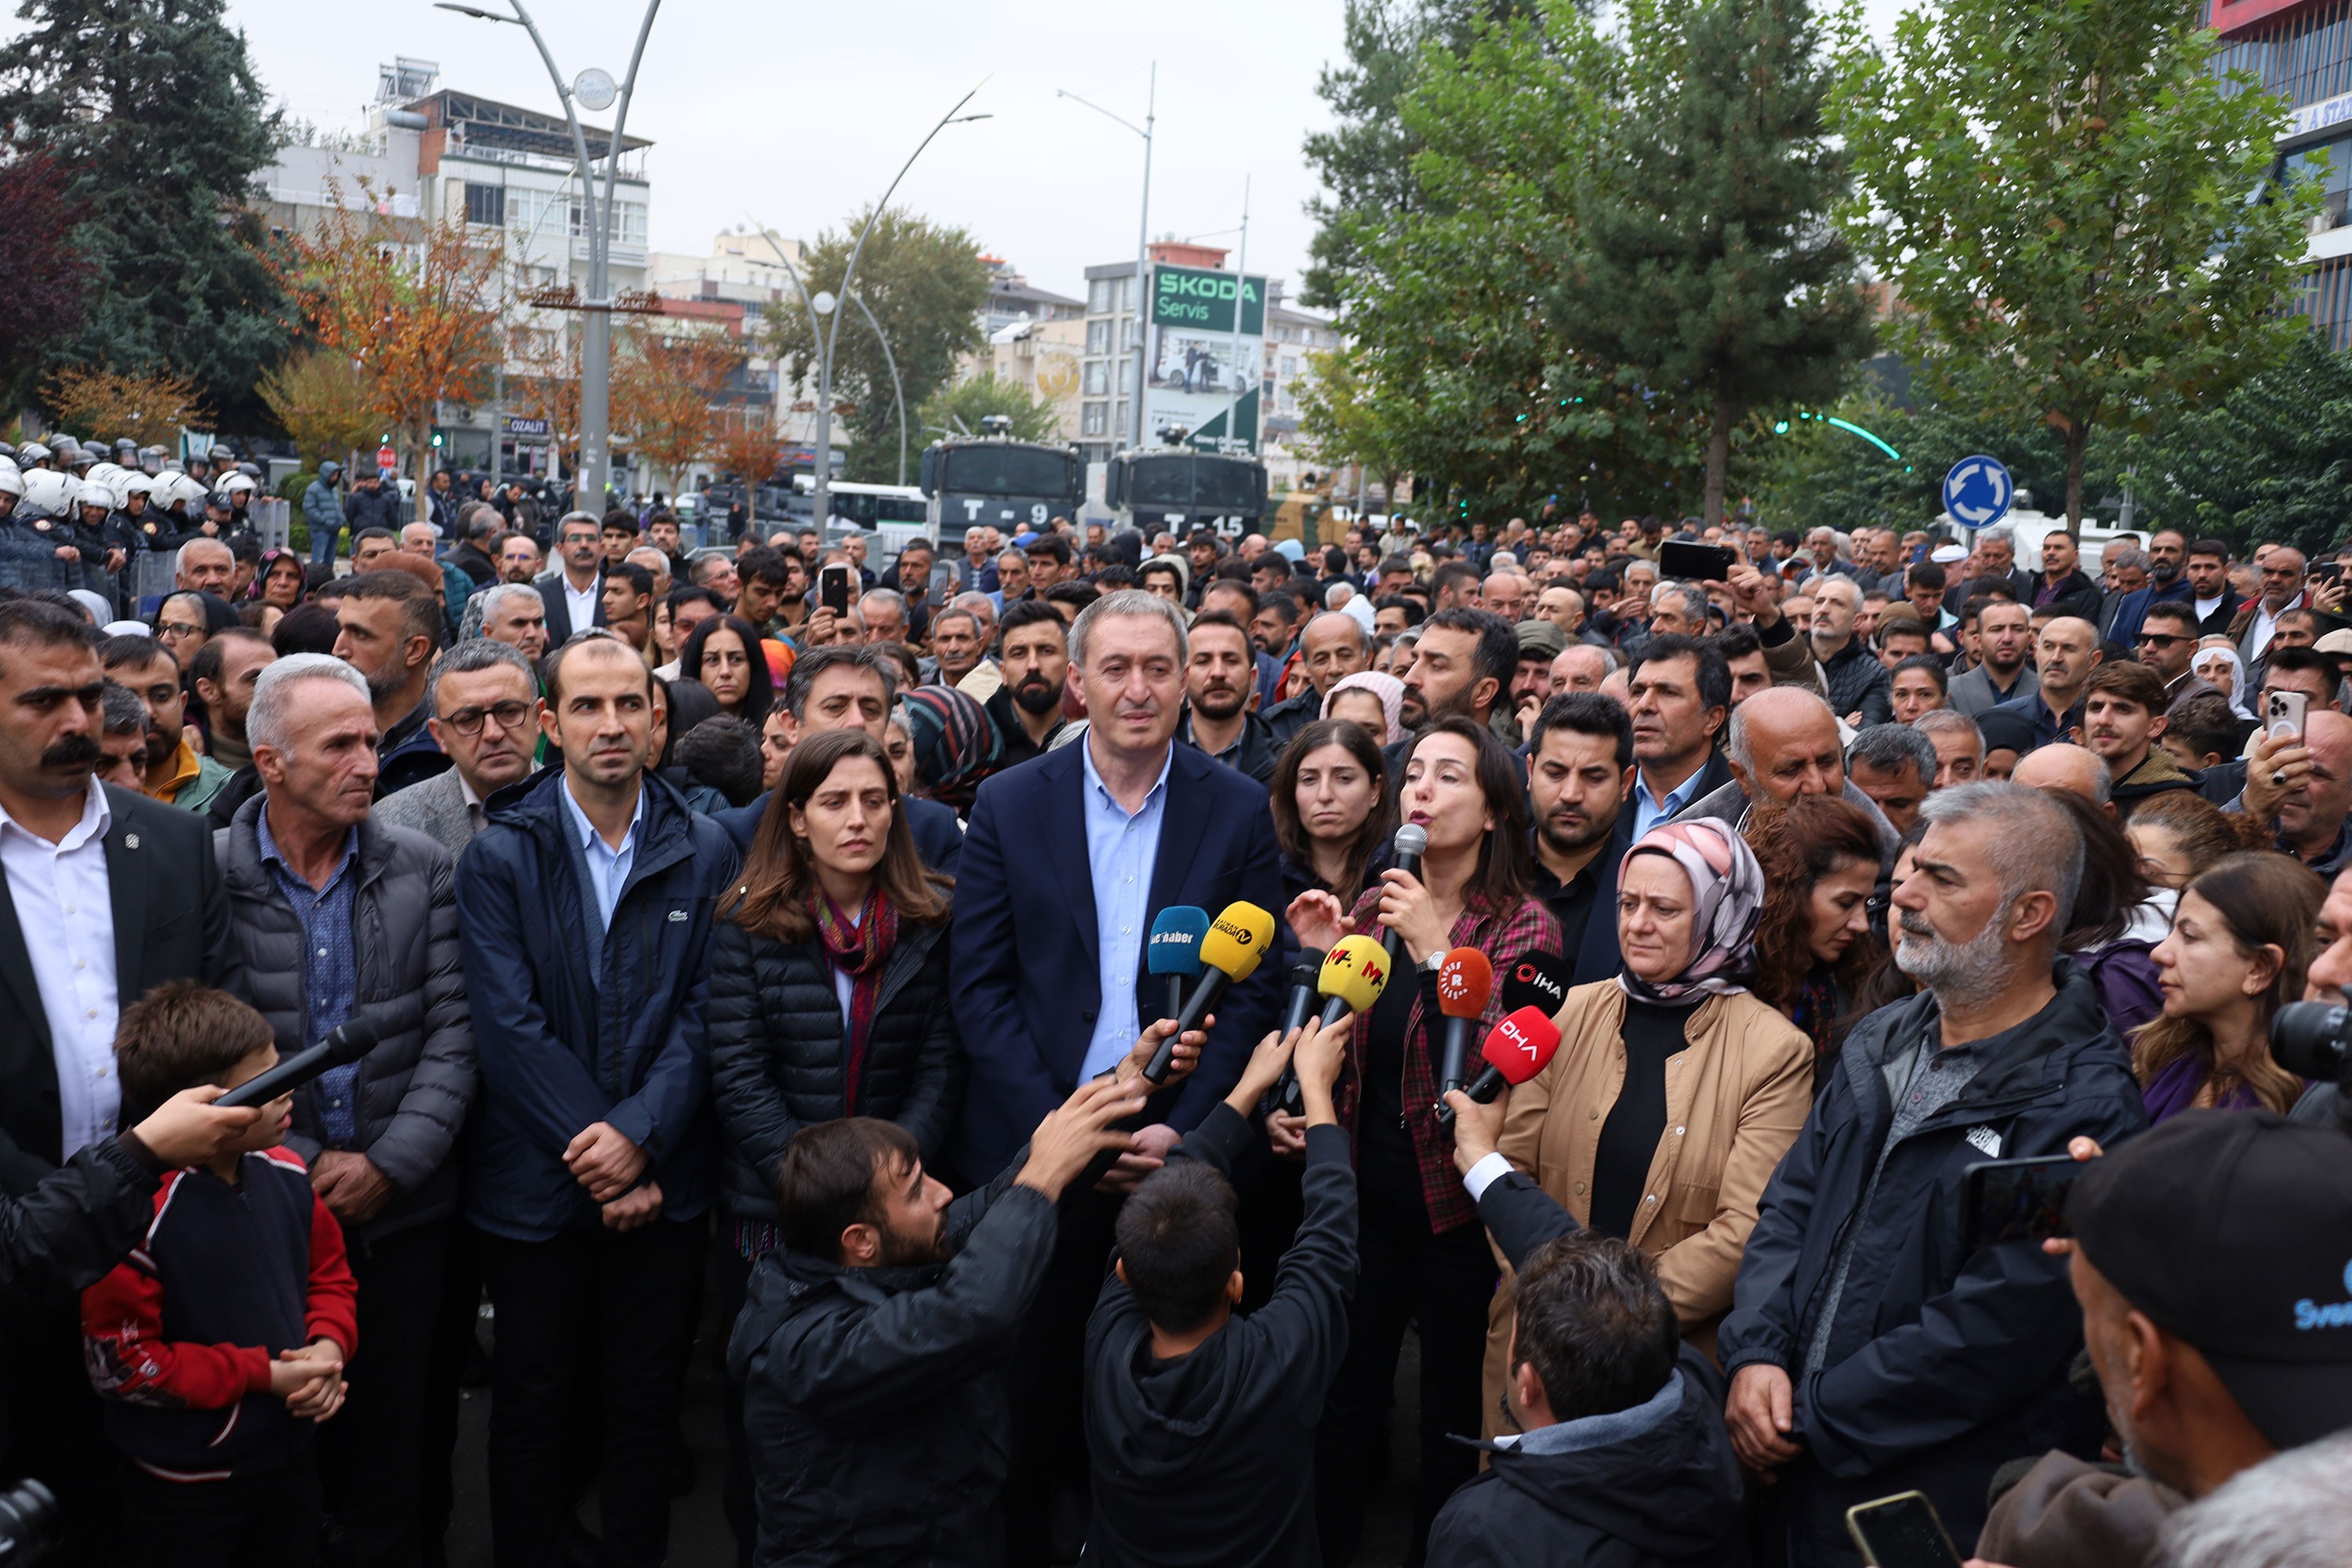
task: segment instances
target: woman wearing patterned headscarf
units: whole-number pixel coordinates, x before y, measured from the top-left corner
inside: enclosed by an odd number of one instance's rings
[[[922,686],[906,691],[899,705],[913,745],[915,779],[921,793],[955,809],[960,816],[968,815],[981,782],[993,770],[1001,755],[1002,737],[980,701],[951,687]]]
[[[1685,1338],[1710,1352],[1766,1183],[1801,1129],[1811,1104],[1814,1051],[1808,1037],[1748,989],[1756,977],[1756,937],[1766,889],[1757,857],[1729,824],[1703,818],[1660,824],[1625,853],[1619,873],[1618,926],[1624,967],[1616,978],[1571,988],[1558,1017],[1562,1043],[1548,1068],[1512,1094],[1499,1152],[1568,1209],[1579,1223],[1628,1241],[1651,1256]],[[1488,1412],[1498,1409],[1514,1310],[1507,1279],[1491,1312],[1486,1377]]]

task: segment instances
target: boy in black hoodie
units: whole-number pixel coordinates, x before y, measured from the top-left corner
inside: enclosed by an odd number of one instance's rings
[[[1317,1429],[1326,1393],[1346,1351],[1347,1304],[1356,1276],[1357,1196],[1349,1136],[1337,1123],[1331,1096],[1351,1021],[1289,1038],[1269,1034],[1230,1093],[1126,1202],[1117,1222],[1118,1261],[1088,1323],[1085,1402],[1094,1502],[1085,1559],[1091,1565],[1153,1564],[1155,1568],[1318,1568],[1313,1479]],[[1294,1056],[1307,1117],[1304,1216],[1266,1304],[1244,1320],[1232,1314],[1244,1289],[1229,1166],[1251,1135],[1249,1115]]]
[[[1495,1152],[1509,1097],[1481,1106],[1458,1090],[1444,1096],[1456,1113],[1454,1158],[1490,1235],[1518,1277],[1507,1397],[1523,1433],[1486,1444],[1488,1467],[1448,1499],[1431,1528],[1426,1568],[1580,1568],[1603,1563],[1632,1568],[1729,1568],[1748,1561],[1740,1522],[1741,1474],[1722,1417],[1725,1384],[1708,1357],[1680,1340],[1675,1316],[1643,1254],[1619,1240],[1582,1228],[1560,1205]]]

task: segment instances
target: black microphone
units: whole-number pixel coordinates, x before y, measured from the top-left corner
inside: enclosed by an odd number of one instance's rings
[[[379,1040],[375,1028],[356,1016],[337,1026],[319,1042],[222,1095],[214,1104],[226,1108],[260,1107],[335,1068],[350,1064],[374,1048]]]
[[[1305,1028],[1314,1016],[1314,1005],[1318,995],[1318,983],[1325,954],[1321,950],[1305,948],[1288,975],[1290,988],[1286,1013],[1279,1030],[1285,1038],[1293,1031]],[[1296,1090],[1296,1068],[1286,1064],[1283,1075],[1260,1103],[1261,1115],[1286,1105]]]
[[[1427,847],[1427,832],[1417,825],[1408,823],[1398,829],[1393,840],[1392,864],[1395,868],[1418,878],[1423,856]],[[1401,962],[1403,949],[1401,932],[1391,928],[1383,934],[1382,944],[1392,966]]]

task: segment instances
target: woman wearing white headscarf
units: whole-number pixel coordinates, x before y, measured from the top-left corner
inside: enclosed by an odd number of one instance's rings
[[[2226,698],[2233,710],[2242,719],[2253,718],[2245,700],[2246,678],[2243,665],[2237,649],[2225,644],[2202,647],[2197,650],[2191,663],[2192,674],[2206,681]]]
[[[1751,993],[1764,875],[1748,844],[1725,822],[1702,818],[1658,825],[1630,849],[1620,865],[1617,916],[1623,970],[1615,978],[1571,988],[1558,1016],[1562,1044],[1544,1072],[1512,1092],[1499,1152],[1571,1213],[1578,1223],[1624,1239],[1651,1256],[1685,1338],[1710,1352],[1766,1183],[1801,1129],[1811,1105],[1815,1049],[1807,1035]],[[1514,1315],[1507,1279],[1492,1309],[1486,1373],[1487,1411],[1498,1409]]]

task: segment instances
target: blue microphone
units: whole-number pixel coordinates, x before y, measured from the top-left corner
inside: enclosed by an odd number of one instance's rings
[[[1211,920],[1204,909],[1194,906],[1174,906],[1162,910],[1154,921],[1148,945],[1148,966],[1150,973],[1168,977],[1169,1003],[1162,1017],[1174,1018],[1181,1016],[1189,983],[1203,973],[1201,946],[1210,929]]]

